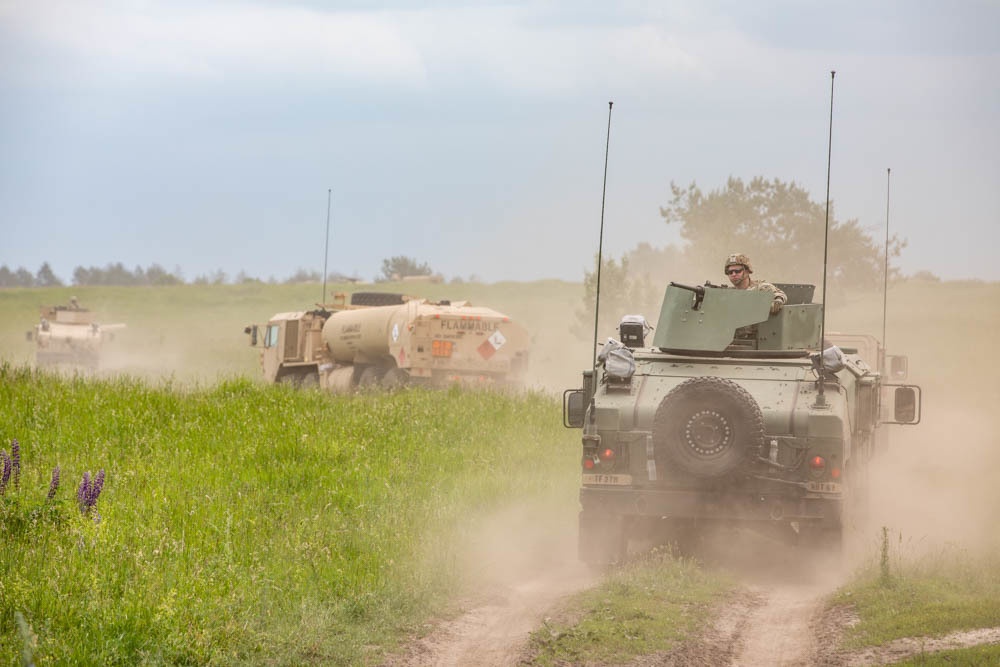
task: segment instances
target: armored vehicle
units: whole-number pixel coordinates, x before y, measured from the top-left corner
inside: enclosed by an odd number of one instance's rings
[[[37,366],[66,365],[88,369],[98,369],[107,344],[114,339],[115,331],[125,328],[124,324],[101,324],[95,321],[94,313],[87,309],[80,307],[74,297],[68,306],[46,306],[41,308],[39,323],[26,334],[26,340],[35,342],[35,357]]]
[[[393,387],[407,384],[441,385],[455,383],[485,385],[513,385],[523,381],[529,358],[529,337],[525,329],[500,312],[489,308],[473,306],[467,302],[432,301],[395,294],[359,292],[349,295],[335,295],[335,302],[311,311],[281,313],[274,315],[263,329],[254,324],[246,328],[251,344],[261,348],[261,365],[267,381],[319,386],[334,392],[369,386]]]
[[[771,293],[672,283],[666,288],[651,347],[644,347],[648,324],[633,317],[620,323],[620,342],[610,339],[592,369],[583,372],[583,388],[564,392],[564,425],[583,429],[578,550],[583,561],[603,565],[627,557],[630,540],[671,539],[690,544],[707,525],[731,523],[788,538],[792,542],[837,549],[841,541],[847,508],[864,497],[866,469],[885,424],[918,424],[920,417],[920,387],[891,383],[854,348],[828,345],[821,351],[823,306],[812,303],[812,285],[777,285],[789,296],[785,307],[771,316]]]

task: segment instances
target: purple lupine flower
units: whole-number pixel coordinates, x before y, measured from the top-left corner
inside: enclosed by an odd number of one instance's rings
[[[13,470],[14,488],[19,489],[19,479],[21,470],[20,461],[20,447],[18,439],[14,438],[12,441],[11,454]]]
[[[3,495],[11,476],[12,464],[11,460],[6,451],[0,449],[0,458],[2,458],[2,473],[0,473],[0,495]]]
[[[103,488],[105,477],[105,473],[104,469],[100,469],[96,476],[94,477],[93,482],[88,495],[88,507],[94,507],[98,499]]]
[[[60,475],[60,467],[57,465],[53,470],[48,493],[47,496],[47,500],[53,500],[59,487]]]
[[[97,471],[97,477],[94,478],[94,487],[91,492],[90,497],[90,505],[97,505],[97,499],[101,497],[101,493],[104,489],[104,468]]]
[[[83,477],[77,492],[78,505],[81,512],[86,513],[89,508],[88,500],[90,492],[91,485],[89,472],[84,472]]]

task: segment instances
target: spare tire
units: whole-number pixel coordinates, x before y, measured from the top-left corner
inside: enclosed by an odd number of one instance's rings
[[[656,411],[653,427],[653,437],[658,458],[663,457],[667,462],[667,470],[675,469],[701,478],[718,477],[734,472],[760,450],[764,435],[763,415],[756,401],[743,387],[727,379],[709,376],[689,379],[677,386],[667,394]]]

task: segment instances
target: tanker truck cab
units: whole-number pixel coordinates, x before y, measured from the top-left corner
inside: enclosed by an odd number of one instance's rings
[[[288,383],[296,385],[311,386],[319,383],[319,366],[326,355],[322,348],[321,329],[330,312],[322,308],[317,310],[280,313],[273,315],[265,326],[251,325],[244,330],[250,337],[251,346],[260,347],[260,364],[266,381],[270,383]]]
[[[734,524],[825,549],[838,550],[846,517],[864,497],[868,465],[878,433],[887,423],[918,424],[920,387],[887,384],[881,373],[852,349],[827,348],[821,357],[822,305],[811,303],[812,285],[779,285],[789,298],[778,314],[770,315],[770,293],[671,283],[665,292],[651,347],[642,340],[625,345],[613,341],[602,351],[603,363],[584,373],[583,388],[564,392],[564,425],[582,429],[579,549],[582,560],[601,565],[626,558],[631,540],[690,542],[709,524]],[[635,341],[631,333],[620,338]]]

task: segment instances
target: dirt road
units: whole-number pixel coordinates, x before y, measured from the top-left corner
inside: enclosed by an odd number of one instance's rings
[[[918,653],[1000,642],[1000,628],[990,628],[940,637],[900,639],[885,646],[849,653],[836,649],[844,629],[857,621],[847,608],[825,609],[824,601],[842,581],[843,568],[828,558],[814,555],[805,558],[796,550],[778,549],[750,538],[730,542],[726,551],[708,555],[706,566],[731,571],[743,585],[722,608],[709,628],[668,653],[640,657],[628,664],[634,667],[815,667],[865,667],[889,663]],[[565,596],[599,583],[596,577],[576,562],[574,553],[568,548],[552,552],[545,567],[531,569],[530,577],[509,577],[516,567],[488,585],[463,614],[438,626],[385,663],[386,667],[508,667],[522,664],[528,637]]]
[[[839,572],[832,572],[829,562],[805,561],[768,541],[749,536],[733,541],[731,534],[717,545],[707,545],[707,566],[732,571],[745,585],[721,613],[711,630],[669,655],[655,657],[639,664],[732,665],[741,667],[813,664],[817,649],[810,626],[824,595],[834,590],[839,580]],[[597,583],[598,578],[576,560],[574,525],[569,528],[555,526],[533,537],[545,541],[541,548],[525,550],[523,540],[518,555],[506,554],[502,559],[504,567],[497,569],[496,544],[488,547],[494,558],[483,567],[489,571],[479,594],[457,618],[437,625],[429,634],[412,642],[406,651],[385,663],[387,667],[436,667],[455,666],[506,667],[518,664],[529,635],[564,597]]]

